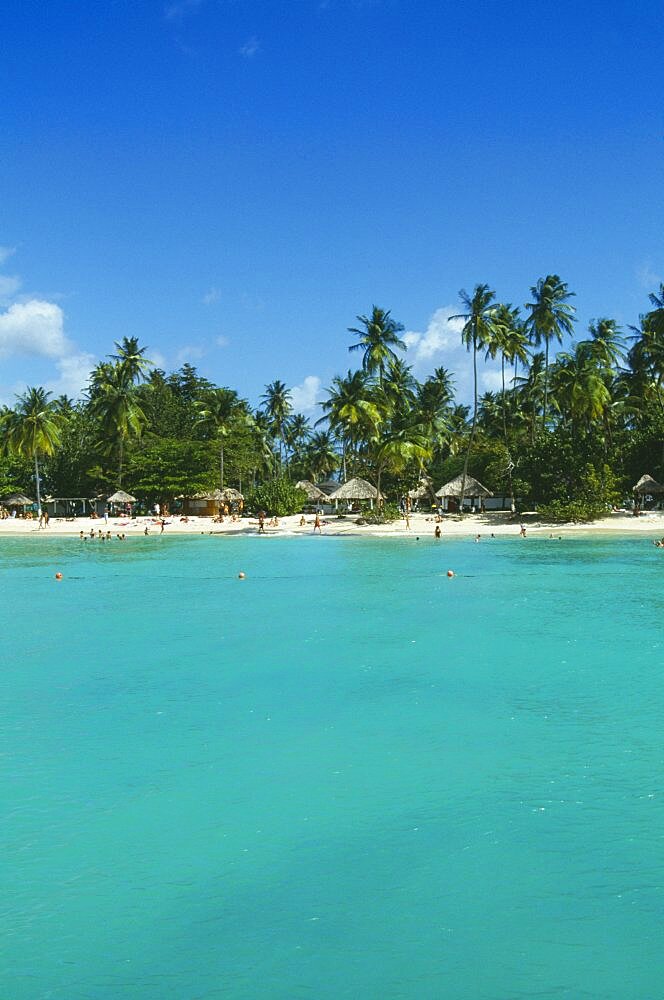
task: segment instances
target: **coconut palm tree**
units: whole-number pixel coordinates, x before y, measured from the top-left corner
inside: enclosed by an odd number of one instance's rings
[[[402,472],[413,463],[417,463],[418,471],[422,472],[426,463],[431,459],[432,451],[424,429],[421,424],[405,421],[399,425],[390,427],[380,433],[375,440],[376,487],[378,492],[378,504],[382,505],[381,488],[381,479],[384,471],[391,471],[398,474]]]
[[[536,285],[530,288],[534,301],[525,305],[530,312],[527,324],[533,343],[538,347],[543,341],[545,346],[544,391],[544,402],[542,416],[542,429],[545,430],[548,408],[549,346],[553,338],[562,344],[563,334],[572,334],[575,308],[567,301],[575,294],[568,291],[568,285],[557,275],[553,274],[539,279]]]
[[[530,444],[534,445],[537,417],[543,408],[545,373],[545,352],[536,352],[531,355],[529,368],[526,374],[515,377],[515,393],[519,402],[521,411],[527,415],[530,429]]]
[[[353,455],[360,441],[367,439],[380,418],[379,408],[372,394],[370,381],[366,372],[362,370],[353,372],[349,370],[345,377],[335,376],[330,389],[325,390],[329,398],[320,404],[324,414],[317,425],[327,420],[333,433],[338,436],[342,444],[342,456],[343,482],[347,481],[346,459],[349,449]]]
[[[608,408],[611,402],[611,395],[602,369],[589,348],[592,342],[583,342],[576,345],[573,352],[566,352],[559,355],[552,370],[551,389],[556,405],[564,415],[568,416],[573,425],[584,424],[588,425],[604,420]]]
[[[492,320],[488,332],[486,345],[487,349],[486,357],[494,359],[499,355],[501,360],[501,399],[503,438],[507,456],[507,468],[511,507],[514,512],[515,508],[512,473],[514,466],[510,453],[507,426],[507,397],[505,379],[505,369],[506,363],[514,364],[515,379],[518,364],[526,365],[528,360],[527,339],[519,314],[519,309],[507,304],[499,304],[493,311]]]
[[[117,364],[121,365],[127,378],[134,384],[147,378],[152,362],[145,358],[145,352],[147,348],[139,346],[139,341],[137,337],[125,337],[119,342],[115,342],[116,354],[110,356]]]
[[[117,480],[118,490],[122,485],[124,453],[126,444],[132,437],[140,437],[147,419],[136,396],[136,388],[131,375],[131,368],[120,362],[113,364],[101,362],[91,374],[89,393],[90,399],[89,409],[92,415],[98,418],[106,450],[117,450],[118,461]]]
[[[416,399],[417,382],[412,373],[412,367],[407,365],[401,358],[389,360],[382,387],[382,394],[386,406],[394,414],[411,411]]]
[[[288,418],[286,422],[285,435],[285,442],[288,448],[289,459],[300,454],[311,435],[311,428],[308,418],[302,414],[298,413]]]
[[[303,460],[310,479],[314,482],[319,479],[329,476],[339,465],[339,456],[334,445],[330,431],[319,431],[311,435],[307,443]]]
[[[475,438],[478,410],[477,351],[486,345],[489,339],[492,326],[492,314],[495,292],[485,284],[477,284],[471,297],[464,289],[459,292],[459,297],[466,308],[466,312],[449,317],[449,321],[463,318],[462,340],[468,351],[472,349],[473,361],[473,417],[470,436],[463,466],[461,492],[461,508],[463,503],[469,460]]]
[[[217,388],[210,391],[202,398],[196,401],[195,405],[198,413],[197,424],[210,435],[218,439],[219,446],[220,491],[224,489],[224,439],[228,436],[233,418],[238,410],[238,398],[235,392],[226,388]]]
[[[385,369],[389,361],[397,361],[396,350],[406,350],[406,344],[398,337],[405,327],[392,318],[390,312],[373,306],[371,316],[357,316],[361,328],[348,328],[350,332],[360,337],[359,341],[348,348],[350,352],[363,351],[362,363],[364,370],[371,375],[378,373],[380,386],[382,386]]]
[[[39,458],[53,455],[60,443],[60,428],[61,420],[54,404],[50,399],[51,394],[41,387],[28,387],[22,395],[17,396],[17,404],[13,410],[5,413],[3,421],[8,448],[18,456],[31,458],[34,463],[34,472],[38,512],[41,517],[41,490],[39,464]]]
[[[625,358],[625,340],[621,330],[614,319],[603,318],[589,322],[589,331],[591,338],[590,342],[593,355],[602,366],[608,371],[617,367]]]
[[[261,400],[272,432],[279,440],[279,467],[281,468],[285,443],[286,426],[287,420],[292,410],[291,393],[283,382],[276,380],[267,386]]]

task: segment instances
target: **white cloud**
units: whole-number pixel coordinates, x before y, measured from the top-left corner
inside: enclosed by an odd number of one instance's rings
[[[95,355],[85,352],[74,353],[59,359],[56,364],[59,376],[48,384],[48,389],[56,396],[64,394],[77,398],[88,383],[89,375],[96,363]]]
[[[653,267],[651,261],[645,261],[636,267],[636,273],[637,279],[640,285],[649,292],[656,292],[660,285],[664,280],[660,272]]]
[[[251,58],[260,50],[260,41],[256,36],[252,36],[243,44],[239,50],[240,55],[245,58]]]
[[[4,265],[7,260],[16,252],[16,247],[0,246],[0,266]]]
[[[197,345],[185,345],[176,352],[175,358],[178,364],[198,360],[204,356],[204,352],[203,348]]]
[[[201,5],[202,0],[174,0],[174,2],[167,4],[164,9],[164,16],[166,20],[178,22]]]
[[[0,301],[4,304],[15,295],[21,285],[21,280],[18,276],[0,275]]]
[[[434,311],[424,332],[408,331],[402,337],[407,346],[407,363],[413,366],[414,372],[420,379],[431,373],[435,367],[443,366],[450,370],[454,377],[456,398],[461,402],[471,401],[473,380],[472,363],[472,354],[467,351],[461,340],[461,334],[464,324],[463,319],[449,319],[461,311],[461,306],[443,306]],[[484,363],[483,353],[478,358],[478,380],[480,391],[487,390],[495,391],[500,388],[500,365],[496,362]]]
[[[154,349],[150,349],[150,359],[154,367],[162,370],[166,369],[167,362],[165,357],[161,351]]]
[[[320,377],[313,375],[308,375],[300,385],[296,386],[291,389],[291,398],[293,410],[304,414],[311,414],[315,409],[317,404],[320,400],[321,392],[321,381]]]
[[[221,348],[227,348],[230,344],[230,339],[223,335],[219,335],[215,341],[216,345]]]
[[[33,299],[23,303],[13,303],[4,312],[0,312],[0,358],[18,354],[23,355],[59,358],[71,353],[71,346],[64,334],[64,313],[58,305],[47,301]]]
[[[202,303],[206,305],[210,305],[220,300],[220,291],[217,287],[212,287],[203,295],[202,299]]]
[[[407,345],[409,353],[409,360],[416,368],[423,362],[429,362],[437,355],[454,348],[458,347],[464,322],[460,319],[449,320],[451,316],[458,314],[460,308],[456,306],[445,306],[437,309],[430,319],[426,329],[423,333],[412,331],[406,332],[402,338]]]
[[[487,366],[486,370],[480,373],[478,379],[480,391],[502,392],[502,376],[500,368],[497,369]],[[506,370],[505,377],[506,388],[510,389],[510,382],[511,374]]]

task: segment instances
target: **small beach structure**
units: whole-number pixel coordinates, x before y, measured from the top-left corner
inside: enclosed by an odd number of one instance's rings
[[[309,503],[327,502],[328,498],[327,494],[312,482],[307,480],[301,480],[296,483],[296,487],[304,492],[307,496]]]
[[[434,493],[432,481],[428,476],[422,476],[419,481],[417,487],[414,488],[408,491],[407,495],[411,501],[418,501],[428,499],[430,504]]]
[[[347,501],[351,503],[358,501],[370,501],[370,509],[373,509],[374,503],[378,498],[378,492],[376,488],[366,480],[359,478],[354,478],[338,487],[334,492],[330,494],[328,499],[334,503],[337,510],[339,501]]]
[[[182,500],[182,514],[189,516],[208,516],[213,517],[218,516],[220,510],[227,504],[232,511],[233,507],[241,510],[244,500],[243,494],[235,489],[226,486],[223,490],[217,489],[210,491],[197,493],[189,497],[177,498]]]
[[[79,514],[84,517],[88,512],[88,508],[92,509],[93,504],[88,497],[55,497],[47,496],[42,501],[42,507],[48,511],[49,516],[56,517],[75,518]]]
[[[21,507],[25,510],[26,507],[35,505],[36,501],[32,500],[25,495],[20,493],[14,493],[0,497],[0,505],[1,505],[9,509]]]
[[[633,491],[636,495],[636,502],[637,508],[641,506],[648,495],[661,501],[664,497],[664,485],[660,484],[650,474],[644,474],[639,480],[633,488]]]
[[[437,490],[435,495],[443,501],[443,509],[449,512],[457,512],[463,509],[466,499],[470,501],[471,508],[474,509],[476,500],[481,507],[485,498],[492,497],[493,493],[480,483],[477,479],[470,475],[466,475],[463,497],[461,493],[463,486],[463,476],[460,475],[442,486]]]
[[[122,490],[118,490],[114,493],[106,498],[104,509],[110,507],[113,514],[117,514],[116,507],[127,507],[131,508],[131,505],[137,502],[137,498]]]

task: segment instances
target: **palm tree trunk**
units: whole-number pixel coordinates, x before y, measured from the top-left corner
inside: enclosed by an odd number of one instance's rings
[[[222,442],[220,448],[220,490],[224,491],[223,490],[224,486],[224,447]]]
[[[347,481],[346,452],[346,442],[345,437],[342,441],[342,468],[343,482],[346,483]]]
[[[35,451],[34,455],[35,477],[36,491],[38,512],[38,516],[41,517],[42,512],[41,503],[41,496],[40,485],[39,470],[37,454]]]
[[[549,342],[549,338],[545,336],[545,360],[544,383],[544,401],[542,419],[542,430],[544,433],[546,426],[546,421],[548,405],[548,372]]]
[[[118,478],[118,489],[121,489],[122,485],[123,467],[123,450],[124,440],[121,434],[119,444],[119,455]]]
[[[379,511],[382,507],[381,484],[381,479],[383,467],[381,463],[380,465],[379,463],[377,473],[377,482],[376,486],[377,490],[377,497],[376,504]]]
[[[474,387],[474,397],[473,420],[471,429],[471,433],[465,457],[462,475],[461,493],[460,502],[460,512],[462,515],[464,503],[466,482],[470,455],[474,441],[476,427],[478,408],[477,385],[477,350],[476,335],[474,332],[473,337],[473,365]]]
[[[513,488],[512,471],[512,464],[509,452],[508,439],[507,433],[505,383],[505,356],[504,353],[501,357],[502,396],[502,410],[504,438],[508,462],[508,475],[511,512],[514,513],[515,509],[515,501]]]

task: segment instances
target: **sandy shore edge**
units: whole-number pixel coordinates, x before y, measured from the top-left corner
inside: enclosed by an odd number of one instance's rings
[[[48,528],[40,529],[35,521],[8,519],[0,522],[0,537],[16,537],[29,535],[35,537],[78,536],[81,531],[88,535],[91,529],[109,531],[114,537],[123,531],[127,537],[143,537],[147,525],[150,537],[160,536],[162,527],[151,518],[142,517],[130,521],[120,518],[110,518],[107,526],[102,519],[79,518],[74,521],[51,518]],[[543,536],[598,535],[608,533],[652,536],[653,540],[664,536],[664,511],[636,517],[628,513],[616,513],[590,524],[556,524],[526,520],[527,536]],[[322,534],[327,536],[400,537],[433,536],[436,525],[432,515],[421,513],[411,514],[410,529],[402,519],[387,525],[356,525],[356,514],[339,519],[332,515],[323,518]],[[519,536],[520,526],[518,521],[503,513],[467,516],[462,519],[444,518],[441,524],[442,538],[482,535]],[[236,522],[227,520],[222,524],[215,524],[211,518],[195,517],[185,523],[175,517],[167,519],[164,535],[194,535],[207,534],[231,536],[258,535],[258,521],[248,517]],[[300,523],[300,514],[279,519],[279,527],[266,526],[266,536],[294,536],[313,534],[313,516],[307,514],[304,527]]]

